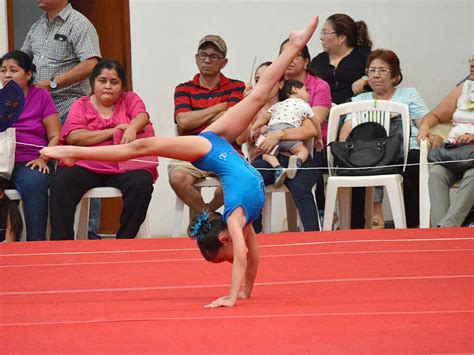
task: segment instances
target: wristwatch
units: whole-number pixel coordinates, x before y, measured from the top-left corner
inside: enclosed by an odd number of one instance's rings
[[[53,76],[50,80],[49,85],[50,88],[54,90],[55,89],[59,86],[58,85]]]

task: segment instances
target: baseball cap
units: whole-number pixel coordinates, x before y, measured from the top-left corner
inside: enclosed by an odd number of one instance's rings
[[[198,46],[198,49],[204,44],[208,42],[213,43],[218,49],[220,51],[224,54],[224,58],[226,56],[227,52],[227,47],[225,42],[222,37],[221,37],[217,35],[207,35],[201,39]]]

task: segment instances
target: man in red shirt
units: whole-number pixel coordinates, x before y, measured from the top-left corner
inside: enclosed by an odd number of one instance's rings
[[[245,87],[243,82],[225,77],[221,72],[227,63],[227,47],[225,41],[218,35],[207,35],[199,41],[198,50],[195,59],[199,72],[193,79],[176,87],[175,92],[175,121],[179,135],[196,135],[213,122],[219,119],[226,110],[242,100]],[[206,208],[213,211],[223,205],[223,196],[221,188],[216,189],[214,198],[206,205],[199,191],[192,186],[197,180],[213,175],[211,173],[197,169],[188,162],[172,160],[168,170],[170,184],[177,195],[192,211],[199,212]],[[233,144],[238,148],[238,144],[244,142],[239,139]]]

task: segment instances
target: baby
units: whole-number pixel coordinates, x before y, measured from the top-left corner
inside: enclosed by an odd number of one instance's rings
[[[314,116],[312,109],[308,103],[309,99],[309,95],[303,83],[296,80],[286,80],[279,92],[279,102],[273,105],[266,114],[259,117],[251,127],[250,132],[251,137],[260,127],[268,124],[268,131],[270,132],[300,127],[304,119],[308,119]],[[302,141],[280,141],[278,145],[277,153],[275,149],[271,154],[263,154],[263,159],[269,163],[275,169],[275,176],[274,187],[278,188],[282,186],[286,178],[292,179],[295,177],[297,170],[306,160],[309,154],[308,150]],[[289,161],[288,168],[283,168],[276,156],[280,152],[287,152],[291,153]],[[258,145],[265,139],[261,135],[255,144]]]

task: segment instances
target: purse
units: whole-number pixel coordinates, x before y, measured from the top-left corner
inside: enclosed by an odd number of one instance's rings
[[[0,176],[10,180],[12,173],[15,163],[16,136],[15,128],[9,128],[4,131],[0,133]]]
[[[353,129],[348,137],[346,142],[331,142],[330,147],[334,158],[335,174],[342,176],[358,176],[373,175],[396,174],[400,173],[401,167],[392,165],[397,164],[400,156],[400,149],[402,141],[402,134],[395,134],[388,137],[384,127],[378,123],[374,122],[366,122],[357,126]]]
[[[438,147],[431,149],[428,155],[428,161],[436,163],[439,163],[448,169],[462,174],[469,169],[474,168],[474,145],[470,143],[462,144],[445,143]]]

